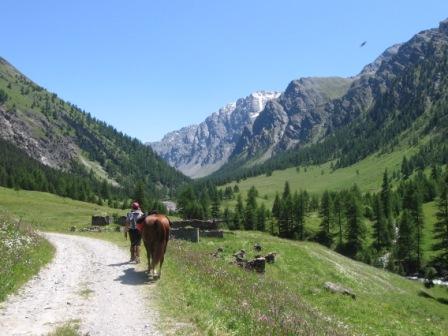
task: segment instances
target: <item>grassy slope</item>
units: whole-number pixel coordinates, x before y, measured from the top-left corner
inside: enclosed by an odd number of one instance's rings
[[[355,184],[364,192],[369,191],[378,191],[381,185],[383,173],[386,168],[391,172],[400,169],[401,162],[405,154],[408,158],[416,150],[413,148],[408,148],[403,150],[381,155],[375,154],[351,166],[339,169],[332,172],[330,168],[330,163],[323,164],[319,166],[310,166],[306,168],[301,167],[299,172],[294,168],[274,171],[271,176],[261,175],[256,177],[248,178],[239,182],[238,186],[243,195],[246,195],[251,186],[255,186],[259,192],[260,196],[260,201],[265,201],[266,205],[271,208],[276,192],[281,193],[283,189],[285,182],[288,181],[292,191],[299,190],[306,190],[310,193],[315,193],[320,194],[326,190],[339,190],[349,188]],[[233,187],[235,182],[224,186],[223,188],[229,185]],[[267,195],[267,201],[262,199]],[[234,202],[229,204],[233,206]]]
[[[6,188],[0,187],[0,210],[5,210],[17,217],[21,218],[35,227],[42,230],[53,231],[67,231],[72,226],[83,227],[91,224],[91,215],[99,215],[106,214],[111,215],[115,213],[124,214],[124,211],[94,204],[77,201],[67,198],[63,198],[52,194],[32,191],[25,191],[23,190],[17,191]]]
[[[186,318],[197,323],[204,329],[214,334],[228,333],[243,334],[269,334],[273,329],[278,334],[285,333],[285,327],[296,317],[306,317],[307,323],[297,320],[295,326],[289,326],[294,334],[334,334],[338,332],[350,334],[383,335],[443,335],[448,329],[448,305],[438,302],[448,299],[448,294],[445,289],[425,290],[421,284],[349,259],[314,243],[283,240],[265,234],[249,232],[239,232],[234,235],[227,235],[224,240],[204,240],[197,245],[180,242],[171,242],[162,279],[159,284],[162,293],[161,300],[167,311],[175,312],[179,318]],[[232,253],[242,248],[251,252],[254,242],[260,242],[265,251],[275,251],[279,253],[278,261],[273,265],[268,265],[266,275],[260,276],[244,271],[230,264]],[[356,300],[343,296],[329,293],[322,287],[326,281],[332,281],[352,289],[357,296]],[[219,247],[223,247],[225,252],[223,259],[217,259],[209,255]],[[310,306],[318,310],[310,310]],[[268,317],[265,322],[264,315]]]

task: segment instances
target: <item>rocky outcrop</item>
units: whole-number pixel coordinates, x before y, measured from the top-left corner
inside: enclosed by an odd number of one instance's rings
[[[25,151],[30,156],[38,160],[44,164],[54,168],[65,169],[69,168],[71,160],[76,157],[76,152],[74,144],[67,138],[59,136],[55,134],[49,133],[43,136],[39,133],[43,130],[47,130],[52,128],[44,118],[27,118],[14,109],[7,110],[0,105],[0,137]],[[26,122],[26,120],[31,121],[33,122]]]

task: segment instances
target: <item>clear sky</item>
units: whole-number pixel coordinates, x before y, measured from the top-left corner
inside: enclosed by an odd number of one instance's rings
[[[438,22],[448,17],[448,0],[407,1],[403,0],[374,1],[322,0],[307,1],[293,0],[202,0],[157,0],[82,0],[72,1],[50,0],[0,0],[0,54],[34,81],[122,131],[143,141],[157,141],[168,131],[199,122],[222,106],[256,90],[283,90],[290,80],[305,76],[352,76],[390,45],[407,40],[419,31],[438,26]],[[363,48],[359,45],[364,41],[368,42]]]

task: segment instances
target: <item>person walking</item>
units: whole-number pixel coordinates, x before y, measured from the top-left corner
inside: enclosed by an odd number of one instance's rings
[[[131,205],[131,211],[127,214],[126,218],[125,235],[125,239],[127,239],[127,233],[129,233],[130,243],[131,241],[130,252],[130,262],[134,262],[139,263],[140,261],[140,251],[141,239],[142,239],[140,231],[137,228],[137,222],[140,217],[143,216],[143,212],[141,211],[140,206],[138,202],[133,202]]]

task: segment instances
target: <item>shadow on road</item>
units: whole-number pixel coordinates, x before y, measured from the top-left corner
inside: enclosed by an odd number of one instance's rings
[[[109,266],[116,267],[126,265],[131,263],[129,261],[125,261],[127,262],[124,262],[112,264],[106,265]]]
[[[123,274],[113,280],[115,281],[119,281],[123,284],[128,285],[141,285],[151,283],[155,281],[151,278],[149,278],[146,271],[137,271],[133,268],[129,268],[125,269]]]

